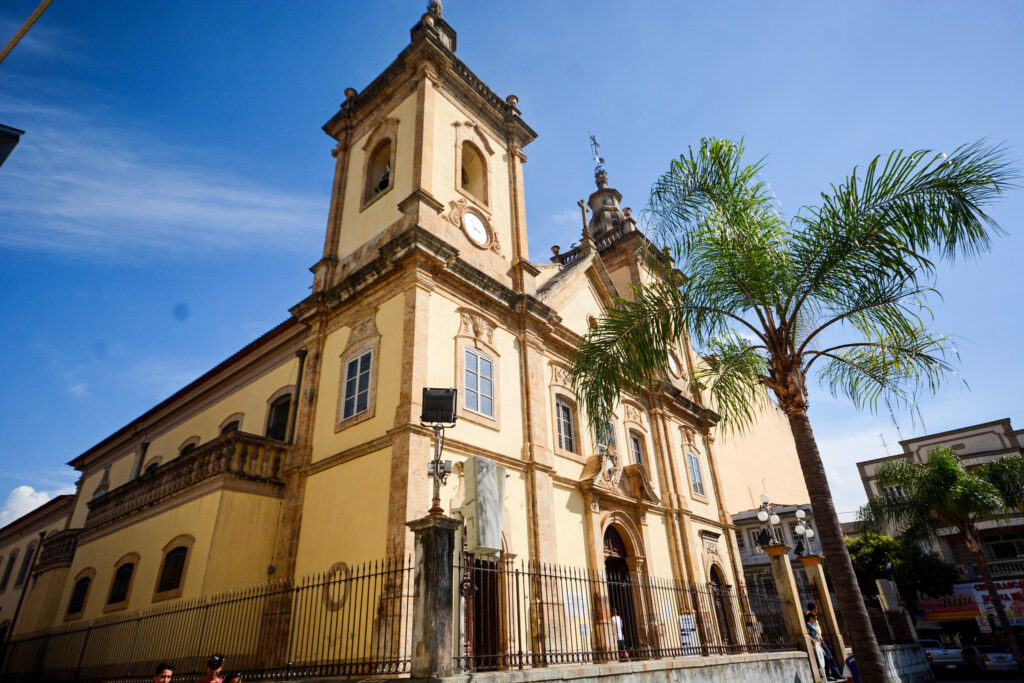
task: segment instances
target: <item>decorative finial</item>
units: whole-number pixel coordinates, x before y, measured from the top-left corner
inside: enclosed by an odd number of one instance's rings
[[[349,87],[344,90],[344,92],[346,99],[351,99],[355,97],[358,93],[355,88]]]
[[[506,103],[512,107],[516,107],[518,103],[519,99],[515,94],[509,94],[506,99]]]
[[[605,161],[599,154],[599,145],[594,134],[589,135],[595,166],[595,180],[599,189],[603,189],[607,187],[607,176],[604,165]]]
[[[443,9],[441,0],[430,0],[427,7],[427,11],[432,14],[438,18],[443,18]]]

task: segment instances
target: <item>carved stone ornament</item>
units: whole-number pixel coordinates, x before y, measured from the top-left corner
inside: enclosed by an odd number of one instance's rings
[[[624,403],[625,417],[626,421],[632,421],[639,424],[642,424],[642,416],[639,408],[633,404],[629,403]]]
[[[660,501],[643,467],[636,464],[621,466],[614,448],[610,448],[588,458],[579,481],[583,489],[598,495],[613,495],[657,505]]]
[[[459,308],[458,311],[460,315],[461,323],[459,335],[472,337],[480,340],[490,345],[493,345],[493,333],[496,326],[491,321],[482,315],[471,309],[465,308]]]
[[[448,204],[448,208],[443,211],[441,215],[442,219],[446,220],[457,228],[465,231],[463,219],[468,210],[476,214],[486,228],[488,236],[488,241],[484,244],[482,248],[488,249],[500,255],[502,253],[500,244],[494,231],[484,216],[474,209],[464,197],[457,200],[451,200]]]

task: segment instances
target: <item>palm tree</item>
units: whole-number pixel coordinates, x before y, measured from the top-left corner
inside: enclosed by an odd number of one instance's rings
[[[859,407],[875,408],[881,399],[911,405],[917,390],[935,390],[950,371],[955,350],[949,338],[928,330],[922,318],[935,271],[935,260],[982,253],[1001,228],[983,211],[1015,178],[1000,148],[973,144],[947,154],[896,151],[871,163],[822,195],[821,205],[803,210],[787,224],[760,174],[764,160],[745,166],[742,143],[706,138],[698,148],[680,156],[654,185],[646,216],[650,235],[665,254],[652,251],[647,260],[658,273],[617,301],[585,336],[569,375],[592,425],[606,422],[622,390],[642,392],[662,381],[667,356],[679,343],[690,343],[706,357],[691,374],[696,397],[705,391],[724,428],[747,429],[769,390],[788,417],[829,569],[838,591],[863,681],[885,681],[885,670],[848,555],[808,415],[808,377],[813,369],[831,394],[847,396]]]
[[[909,539],[921,541],[937,537],[941,530],[951,528],[957,530],[975,561],[993,603],[1001,635],[1023,671],[1024,665],[1020,647],[1009,624],[1002,601],[991,577],[987,561],[982,551],[977,522],[1014,510],[1024,495],[1024,458],[1004,458],[983,465],[972,472],[967,470],[952,450],[944,447],[931,449],[927,463],[923,464],[907,460],[885,462],[875,473],[881,493],[861,509],[859,517],[866,526],[878,530],[886,526],[892,526]]]

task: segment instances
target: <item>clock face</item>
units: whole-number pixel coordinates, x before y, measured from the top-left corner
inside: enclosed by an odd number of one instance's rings
[[[675,354],[670,353],[668,357],[668,362],[669,368],[672,374],[677,377],[681,377],[681,371],[678,360],[676,359]]]
[[[481,219],[476,214],[467,212],[463,217],[463,226],[466,233],[471,240],[478,246],[483,247],[488,241],[489,235],[486,227]]]

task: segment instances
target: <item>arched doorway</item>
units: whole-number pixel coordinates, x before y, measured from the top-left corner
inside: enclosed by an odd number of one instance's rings
[[[618,614],[622,620],[624,647],[619,647],[620,655],[623,648],[631,659],[637,658],[638,642],[635,602],[639,597],[636,584],[631,579],[628,560],[630,555],[621,536],[614,526],[608,526],[604,535],[605,572],[607,581],[609,605],[611,610]]]
[[[734,643],[728,615],[728,588],[723,579],[720,569],[716,566],[712,566],[709,573],[710,577],[709,588],[711,595],[711,600],[720,639],[720,644],[725,649],[730,650]]]

